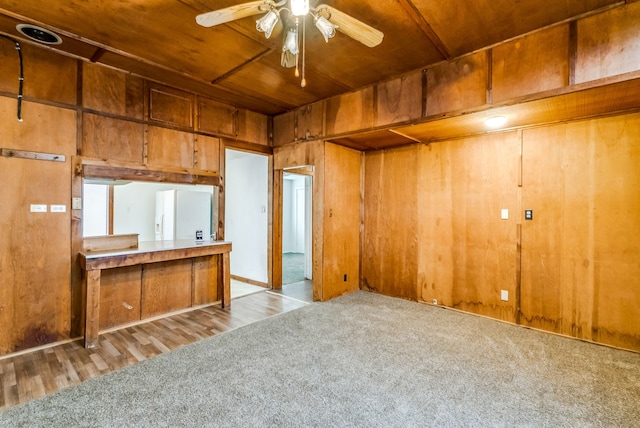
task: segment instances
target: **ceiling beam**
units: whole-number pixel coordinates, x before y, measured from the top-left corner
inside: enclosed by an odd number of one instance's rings
[[[241,69],[258,61],[267,55],[271,54],[273,51],[272,49],[268,48],[251,58],[237,66],[231,69],[225,73],[217,77],[210,82],[211,84],[215,84],[229,77],[234,74]]]
[[[435,46],[445,60],[451,59],[452,55],[442,41],[412,2],[411,0],[397,0],[398,2],[405,10],[409,15],[419,26],[423,32]]]

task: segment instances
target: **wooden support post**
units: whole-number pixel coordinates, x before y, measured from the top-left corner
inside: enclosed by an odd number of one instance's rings
[[[230,281],[231,277],[230,270],[230,253],[226,252],[221,255],[222,264],[222,268],[221,270],[222,274],[218,276],[220,281],[222,282],[222,286],[223,290],[222,295],[222,308],[230,308],[231,304]]]
[[[100,290],[101,270],[91,270],[86,272],[86,281],[87,285],[86,298],[85,331],[85,348],[92,348],[96,346],[98,342],[100,305]]]

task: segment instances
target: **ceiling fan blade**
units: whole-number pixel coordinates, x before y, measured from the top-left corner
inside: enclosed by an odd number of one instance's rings
[[[374,47],[378,45],[382,42],[384,35],[382,32],[362,22],[355,18],[328,5],[322,4],[315,8],[319,14],[338,26],[337,30],[358,41],[368,47]]]
[[[201,14],[196,16],[196,22],[200,25],[206,27],[211,27],[253,15],[259,14],[268,10],[268,6],[273,3],[268,0],[259,0],[237,5],[214,11]]]

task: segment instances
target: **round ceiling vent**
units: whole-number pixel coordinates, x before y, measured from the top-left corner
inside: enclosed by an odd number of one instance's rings
[[[19,24],[15,27],[20,33],[29,38],[35,41],[42,43],[53,45],[61,44],[62,40],[60,36],[44,28],[29,24]]]

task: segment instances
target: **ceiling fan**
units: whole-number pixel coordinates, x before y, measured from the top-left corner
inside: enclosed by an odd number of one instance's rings
[[[247,17],[265,13],[256,22],[256,29],[264,34],[268,39],[277,23],[282,19],[285,30],[281,61],[283,67],[295,67],[295,76],[299,76],[298,64],[299,54],[299,41],[300,27],[302,27],[302,73],[301,86],[305,88],[306,82],[304,74],[305,54],[305,17],[310,14],[313,18],[314,24],[323,36],[326,42],[335,35],[337,30],[368,47],[375,47],[383,41],[384,33],[362,22],[357,19],[326,4],[321,4],[314,7],[309,4],[309,0],[257,0],[198,15],[195,20],[200,26],[211,27]],[[289,18],[286,23],[281,15],[282,11],[287,11]]]

